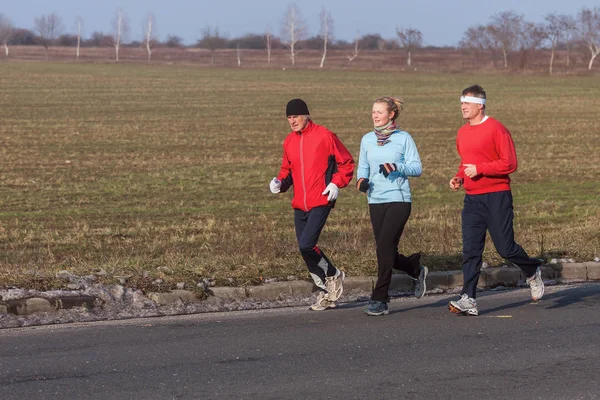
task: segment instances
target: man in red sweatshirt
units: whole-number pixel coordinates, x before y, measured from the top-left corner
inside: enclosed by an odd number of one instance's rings
[[[544,285],[539,267],[541,260],[530,258],[523,248],[515,242],[513,227],[513,202],[509,175],[517,169],[517,156],[511,135],[505,126],[495,119],[485,115],[486,93],[480,85],[474,85],[463,90],[461,98],[461,109],[463,118],[468,122],[458,130],[456,143],[461,162],[457,173],[449,182],[450,190],[457,191],[462,186],[466,191],[462,216],[463,262],[462,266],[464,283],[460,299],[448,303],[448,309],[455,314],[477,315],[476,290],[481,268],[487,229],[496,249],[501,256],[521,268],[530,287],[532,300],[536,301],[544,295]]]
[[[306,103],[300,99],[293,99],[286,105],[286,115],[292,131],[284,140],[282,163],[279,173],[270,183],[271,193],[281,193],[287,191],[293,184],[294,190],[292,202],[296,234],[300,252],[315,283],[321,290],[315,304],[311,306],[311,310],[320,311],[335,307],[337,299],[341,296],[343,289],[344,272],[336,268],[317,245],[318,239],[330,212],[334,206],[340,189],[348,185],[352,178],[354,170],[354,160],[346,148],[334,133],[312,121]]]

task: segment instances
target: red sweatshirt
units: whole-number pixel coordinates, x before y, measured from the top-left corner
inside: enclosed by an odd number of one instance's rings
[[[294,188],[294,194],[292,202],[292,208],[308,211],[315,207],[334,204],[328,202],[327,195],[322,194],[328,184],[332,182],[340,188],[347,186],[352,178],[354,170],[354,161],[352,156],[335,134],[324,127],[310,121],[301,133],[291,132],[285,139],[283,145],[283,153],[281,169],[277,176],[282,182],[281,192],[285,192],[292,184]]]
[[[505,126],[489,116],[486,121],[480,124],[472,126],[467,123],[458,130],[456,142],[458,152],[461,158],[461,163],[456,176],[462,179],[466,193],[471,195],[510,190],[510,181],[509,174],[517,169],[517,158],[513,140],[509,132]],[[466,177],[464,173],[464,164],[475,164],[478,175],[473,178]]]

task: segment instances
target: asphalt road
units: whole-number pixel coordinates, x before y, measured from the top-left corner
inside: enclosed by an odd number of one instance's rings
[[[537,303],[531,303],[527,289],[481,293],[478,298],[480,315],[476,317],[458,316],[447,312],[446,303],[455,296],[427,296],[420,300],[406,298],[393,300],[388,317],[368,317],[363,314],[364,303],[344,304],[333,310],[314,312],[299,308],[239,312],[0,330],[0,399],[377,399],[600,399],[600,284],[581,285],[547,287],[546,296]]]

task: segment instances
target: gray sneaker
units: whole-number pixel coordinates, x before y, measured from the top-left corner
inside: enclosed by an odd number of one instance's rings
[[[389,313],[388,307],[387,303],[378,301],[370,301],[369,307],[365,310],[365,314],[369,316],[378,316],[390,314]]]
[[[345,273],[339,269],[335,276],[330,277],[326,277],[326,282],[325,282],[327,290],[329,300],[334,302],[338,300],[341,296],[343,292],[343,282],[345,278]]]
[[[542,298],[544,294],[544,283],[541,276],[541,271],[540,267],[538,267],[535,274],[531,277],[526,280],[528,285],[530,286],[531,298],[536,301]]]
[[[320,292],[315,303],[309,307],[310,310],[315,311],[323,311],[329,308],[334,308],[338,305],[333,301],[332,301],[328,298],[328,294],[324,292]]]
[[[477,304],[475,299],[470,297],[466,294],[462,294],[460,300],[451,301],[448,305],[449,310],[454,313],[468,315],[477,316],[478,314]]]
[[[425,265],[420,267],[420,272],[418,278],[415,283],[415,287],[414,296],[418,299],[422,298],[424,295],[426,291],[426,280],[428,273],[428,269]]]

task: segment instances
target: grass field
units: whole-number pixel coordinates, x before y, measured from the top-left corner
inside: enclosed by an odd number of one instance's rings
[[[267,278],[309,277],[296,248],[289,194],[276,196],[269,193],[268,182],[278,172],[282,141],[288,130],[284,114],[285,102],[298,96],[307,100],[314,120],[336,132],[357,158],[361,136],[371,129],[370,109],[373,99],[386,94],[403,96],[408,107],[399,124],[414,136],[423,162],[424,174],[412,181],[414,196],[413,213],[399,247],[404,252],[423,251],[425,264],[437,270],[460,268],[460,214],[463,194],[450,192],[446,185],[459,163],[453,139],[461,122],[458,97],[462,88],[477,82],[488,91],[488,113],[502,121],[513,133],[520,161],[519,170],[513,176],[517,240],[531,255],[588,260],[600,254],[600,82],[597,77],[481,76],[322,71],[219,69],[167,66],[0,63],[0,148],[2,152],[0,182],[0,286],[47,288],[64,285],[51,277],[63,268],[81,276],[97,272],[100,280],[108,283],[127,275],[131,286],[146,289],[168,288],[181,281],[191,285],[206,277],[223,284],[248,285]],[[343,191],[321,239],[321,246],[349,276],[375,274],[376,263],[366,198],[352,186]],[[491,265],[502,263],[489,243],[485,257]]]

